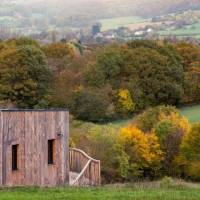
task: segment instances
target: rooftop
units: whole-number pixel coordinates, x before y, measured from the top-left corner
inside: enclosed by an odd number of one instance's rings
[[[55,112],[70,111],[68,109],[0,109],[0,112]]]

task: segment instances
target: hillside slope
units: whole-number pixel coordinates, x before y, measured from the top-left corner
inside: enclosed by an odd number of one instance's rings
[[[53,15],[60,13],[65,16],[74,15],[90,14],[92,17],[96,16],[97,18],[114,17],[128,16],[133,15],[137,15],[145,17],[152,17],[169,13],[174,12],[191,9],[200,9],[200,0],[164,0],[166,1],[160,0],[75,0],[71,1],[61,0],[31,0],[27,1],[23,0],[1,0],[0,4],[7,3],[15,2],[18,6],[22,5],[27,7],[31,12],[31,9],[36,11],[40,13],[40,12],[47,11]]]

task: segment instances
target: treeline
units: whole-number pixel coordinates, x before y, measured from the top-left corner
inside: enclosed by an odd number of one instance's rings
[[[0,95],[1,107],[36,108],[52,107],[57,108],[69,108],[74,117],[81,120],[96,122],[101,122],[130,117],[135,113],[150,107],[160,105],[171,105],[192,104],[200,102],[200,89],[199,85],[200,77],[200,47],[196,45],[182,42],[175,43],[171,43],[163,41],[134,41],[123,44],[113,44],[102,46],[93,47],[89,50],[84,50],[80,44],[62,43],[54,43],[47,45],[40,45],[35,40],[24,38],[9,40],[0,42]]]
[[[90,155],[101,160],[102,170],[102,183],[125,182],[129,182],[141,180],[152,180],[159,179],[165,176],[173,177],[196,181],[200,181],[200,148],[199,144],[200,136],[200,124],[190,125],[187,119],[180,115],[176,108],[169,106],[158,106],[147,110],[140,114],[132,121],[127,125],[120,129],[112,125],[99,125],[91,123],[72,122],[71,139],[71,145],[85,150]]]
[[[175,108],[169,105],[194,104],[200,102],[200,47],[196,45],[182,42],[176,43],[171,43],[164,41],[134,41],[123,44],[113,44],[102,46],[95,46],[85,49],[80,44],[63,42],[46,45],[40,45],[36,41],[25,38],[19,38],[0,42],[0,108],[68,108],[75,119],[93,122],[103,122],[111,120],[133,117],[134,113],[141,113],[127,126],[119,130],[112,126],[102,126],[91,123],[85,123],[81,127],[77,121],[72,120],[71,145],[82,149],[92,156],[102,161],[102,174],[104,182],[131,181],[147,178],[154,179],[167,175],[200,181],[200,163],[199,159],[200,151],[199,141],[200,137],[200,124],[190,125],[187,120],[181,116]]]

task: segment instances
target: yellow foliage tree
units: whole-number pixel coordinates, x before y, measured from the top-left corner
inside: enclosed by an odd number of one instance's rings
[[[153,133],[147,134],[143,133],[141,130],[134,126],[131,125],[129,126],[121,129],[119,138],[123,144],[125,149],[125,152],[129,155],[130,159],[129,158],[130,166],[134,166],[134,170],[138,169],[137,170],[144,174],[146,170],[155,172],[160,166],[160,164],[163,159],[163,153],[160,147],[157,136]]]
[[[117,102],[117,108],[118,112],[119,112],[124,115],[128,114],[134,111],[135,107],[135,105],[131,97],[131,95],[128,89],[120,89],[117,96],[118,101]]]

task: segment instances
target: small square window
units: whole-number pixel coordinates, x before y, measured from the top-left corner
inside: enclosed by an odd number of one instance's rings
[[[48,140],[48,164],[50,165],[54,164],[54,160],[55,146],[55,140]]]
[[[12,145],[12,171],[14,171],[18,170],[18,153],[19,145]]]

